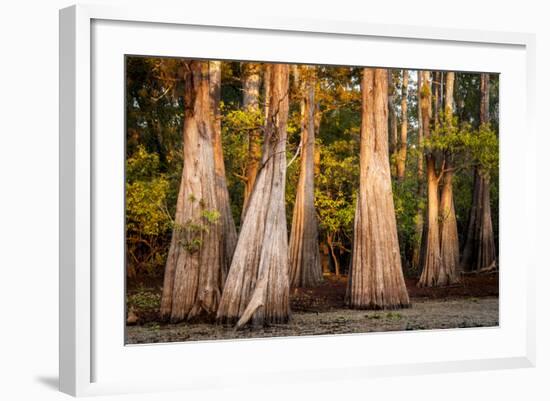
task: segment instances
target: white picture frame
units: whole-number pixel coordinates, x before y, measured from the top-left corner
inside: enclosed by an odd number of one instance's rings
[[[535,232],[535,201],[526,195],[535,185],[535,138],[533,123],[535,73],[534,68],[535,37],[531,34],[442,29],[393,25],[375,25],[359,21],[302,20],[261,16],[239,19],[225,16],[188,14],[184,9],[169,10],[152,7],[117,8],[101,5],[79,5],[60,10],[60,390],[74,396],[142,391],[161,391],[244,385],[243,376],[257,384],[301,380],[333,380],[344,377],[358,379],[379,376],[535,366],[534,264],[533,239],[521,237],[521,232]],[[270,61],[325,63],[435,69],[458,69],[501,73],[501,223],[501,256],[500,326],[496,328],[266,339],[125,347],[119,338],[124,326],[121,294],[124,267],[116,247],[122,245],[121,212],[123,195],[122,130],[117,134],[123,115],[121,84],[123,80],[123,54],[141,54]],[[414,58],[413,50],[424,48],[437,49],[440,60]],[[174,36],[200,39],[200,46],[179,46]],[[206,354],[220,360],[216,369],[201,362]],[[256,34],[269,45],[251,52]],[[400,343],[415,351],[427,346],[421,357],[419,352],[400,353]],[[521,132],[525,146],[519,149],[512,132]],[[316,360],[314,351],[323,347],[327,361]],[[384,48],[400,48],[401,54],[384,54]],[[232,49],[226,44],[239,38],[243,45]],[[378,63],[364,64],[367,50]],[[146,366],[141,373],[131,367],[141,361]],[[169,369],[179,360],[179,371]],[[225,46],[215,45],[220,37]],[[382,351],[391,347],[395,354]],[[116,132],[107,137],[101,132]],[[513,150],[514,162],[508,156]]]

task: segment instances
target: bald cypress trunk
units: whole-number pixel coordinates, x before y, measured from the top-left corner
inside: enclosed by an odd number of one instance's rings
[[[403,180],[405,176],[406,161],[407,155],[407,147],[408,125],[408,110],[407,106],[408,86],[409,79],[407,70],[403,70],[403,76],[401,96],[401,127],[398,151],[396,162],[396,174],[399,181]]]
[[[394,82],[394,78],[391,69],[388,72],[388,108],[389,116],[388,120],[389,132],[389,141],[390,169],[392,175],[395,176],[396,174],[396,159],[398,151],[398,132],[397,115],[394,102],[396,90],[396,86]]]
[[[220,254],[223,277],[224,282],[227,275],[237,240],[237,234],[231,210],[223,154],[221,126],[220,100],[221,96],[221,62],[217,61],[209,62],[211,113],[212,111],[213,129],[214,162],[216,181],[216,190],[222,235]]]
[[[479,271],[482,269],[492,268],[496,266],[496,251],[492,223],[490,203],[490,175],[477,166],[474,173],[474,185],[473,198],[461,265],[464,270],[471,271]],[[483,73],[481,76],[481,91],[480,124],[489,124],[489,94],[490,78],[489,74]]]
[[[453,175],[454,177],[452,153],[448,152],[444,156],[444,171],[443,171],[440,201],[440,219],[441,264],[442,263],[440,275],[444,275],[438,280],[442,285],[458,282],[459,258],[459,243],[457,225],[453,195]],[[447,72],[445,82],[445,104],[444,117],[447,124],[452,124],[454,103],[453,101],[454,89],[454,72]]]
[[[439,213],[438,178],[436,170],[436,159],[434,154],[430,151],[425,151],[426,166],[427,201],[426,218],[424,224],[424,229],[421,260],[421,264],[422,272],[418,284],[421,287],[429,287],[438,285],[440,263],[441,265],[439,230],[438,221]],[[430,138],[431,134],[430,123],[430,115],[432,115],[432,96],[430,72],[422,71],[422,85],[420,89],[421,100],[423,139]]]
[[[422,77],[422,71],[417,71],[417,101],[418,123],[418,131],[417,146],[418,150],[417,157],[417,197],[420,199],[424,197],[424,176],[423,155],[420,151],[423,139],[423,133],[421,99]],[[412,265],[415,270],[421,267],[421,261],[422,245],[424,221],[424,211],[420,201],[415,218],[415,239],[412,258]]]
[[[410,305],[402,271],[393,200],[390,168],[388,157],[388,70],[382,69],[364,68],[362,75],[361,89],[362,91],[360,157],[360,183],[355,216],[353,252],[349,275],[346,302],[351,308],[397,308]]]
[[[292,287],[312,287],[318,285],[322,280],[322,271],[319,256],[318,230],[317,219],[314,202],[314,168],[315,146],[315,71],[313,67],[302,67],[301,78],[303,83],[301,89],[302,94],[301,111],[301,140],[300,173],[296,191],[296,198],[294,206],[292,225],[290,239],[290,282]]]
[[[237,322],[236,328],[240,328],[249,323],[257,325],[286,322],[289,317],[289,290],[288,247],[285,205],[286,155],[286,133],[288,114],[288,98],[289,66],[282,64],[275,64],[271,66],[269,110],[266,122],[262,161],[250,199],[220,303],[217,315],[218,320],[222,322]]]
[[[185,62],[185,102],[183,135],[184,163],[181,182],[177,202],[172,238],[165,269],[164,282],[160,311],[163,318],[178,321],[189,319],[201,315],[211,316],[217,309],[223,284],[221,249],[222,229],[219,221],[219,208],[216,189],[216,177],[213,146],[214,140],[209,82],[209,62],[197,61]]]
[[[250,195],[254,186],[260,163],[261,155],[261,135],[259,129],[254,129],[249,131],[248,136],[248,151],[243,206],[241,221],[244,219],[244,215],[246,211]],[[254,63],[243,63],[243,109],[250,113],[255,114],[260,112],[259,103],[260,75],[261,65]]]

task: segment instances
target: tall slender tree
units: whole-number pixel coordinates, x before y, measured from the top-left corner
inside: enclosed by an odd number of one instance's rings
[[[388,70],[365,68],[362,73],[361,89],[362,93],[360,155],[360,180],[354,226],[353,254],[350,269],[346,302],[351,308],[397,308],[409,305],[409,299],[402,272],[393,199],[388,150]]]
[[[322,273],[318,237],[318,225],[314,202],[314,168],[315,146],[315,67],[302,66],[300,75],[301,108],[301,139],[300,172],[296,193],[290,239],[290,281],[292,287],[312,287],[318,285],[322,280]]]
[[[188,319],[201,315],[213,315],[217,309],[223,284],[223,271],[221,254],[222,230],[218,220],[220,215],[216,187],[216,175],[214,159],[214,139],[209,82],[209,63],[204,61],[187,61],[183,63],[185,71],[183,147],[184,151],[182,177],[177,201],[173,232],[164,275],[164,283],[161,304],[161,316],[176,321]]]
[[[438,220],[439,216],[438,177],[436,171],[436,158],[433,151],[428,150],[425,152],[426,166],[427,200],[426,215],[423,238],[421,261],[422,273],[418,285],[422,287],[427,287],[438,285],[439,269],[441,262]],[[434,105],[438,104],[435,100],[438,96],[432,96],[432,89],[430,71],[423,71],[422,76],[421,99],[423,138],[428,140],[431,135],[430,119],[432,103],[432,99],[434,99]]]
[[[286,322],[290,314],[289,295],[288,243],[285,204],[286,154],[286,134],[289,102],[288,100],[289,66],[284,64],[275,64],[271,66],[269,108],[265,129],[265,134],[261,164],[250,199],[220,303],[217,315],[218,320],[222,322],[237,322],[236,327],[239,328],[249,323],[257,325]]]
[[[408,104],[407,100],[408,94],[408,86],[409,82],[408,71],[404,69],[402,72],[401,107],[401,122],[399,142],[396,164],[396,175],[398,180],[401,181],[405,178],[405,172],[407,153],[408,120]]]
[[[423,123],[421,101],[422,75],[422,71],[418,70],[417,73],[417,103],[418,123],[417,146],[418,151],[417,154],[417,197],[421,200],[424,196],[424,166],[423,161],[424,157],[420,150],[423,143]],[[423,203],[419,202],[415,218],[415,233],[412,260],[412,265],[414,269],[421,268],[421,261],[424,221],[424,212]]]
[[[261,137],[260,128],[250,130],[248,134],[248,152],[246,170],[243,208],[241,217],[241,221],[244,219],[249,199],[252,192],[260,164],[261,154]],[[261,79],[261,65],[256,63],[242,63],[243,85],[243,109],[247,112],[253,114],[260,113],[259,98],[259,94]]]
[[[220,255],[223,275],[223,282],[227,275],[237,240],[237,235],[235,225],[231,211],[229,194],[227,184],[225,167],[223,155],[220,103],[221,93],[221,61],[209,61],[209,68],[210,90],[210,108],[212,113],[213,129],[214,166],[215,168],[216,190],[222,235]]]
[[[474,177],[474,187],[472,203],[461,264],[463,270],[478,271],[496,267],[496,252],[492,222],[491,216],[490,197],[490,175],[479,166],[475,168]],[[486,73],[482,73],[480,83],[481,100],[480,109],[480,126],[490,124],[489,111],[490,75]]]
[[[454,175],[453,164],[453,157],[452,152],[448,151],[443,155],[444,161],[440,198],[439,217],[440,227],[441,267],[440,275],[444,274],[444,279],[439,279],[440,282],[454,283],[458,281],[459,259],[459,243],[456,214],[455,211],[453,189],[453,179]],[[444,127],[452,127],[453,123],[454,97],[454,83],[455,77],[454,72],[447,72],[445,80],[445,94]]]
[[[393,70],[388,70],[388,110],[389,116],[388,120],[389,138],[389,152],[390,158],[392,162],[390,165],[391,174],[395,175],[396,171],[394,162],[398,152],[398,128],[396,107],[395,102],[396,92],[396,88],[395,79],[393,75]]]

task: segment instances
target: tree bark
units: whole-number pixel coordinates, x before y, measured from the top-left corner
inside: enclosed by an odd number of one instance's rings
[[[403,180],[405,176],[406,161],[407,153],[408,119],[407,100],[409,79],[407,70],[403,70],[403,76],[401,96],[401,129],[399,141],[399,148],[396,163],[396,174],[399,181]]]
[[[436,172],[436,165],[435,156],[427,153],[426,157],[427,191],[428,198],[425,225],[425,234],[423,248],[422,263],[422,273],[418,285],[420,287],[431,287],[441,285],[439,277],[439,272],[441,264],[439,226],[438,227],[439,209],[438,184],[438,178]]]
[[[417,71],[417,99],[418,121],[418,132],[417,145],[418,149],[417,156],[417,195],[420,200],[424,197],[424,175],[423,156],[421,149],[423,138],[422,112],[421,105],[422,72],[422,71]],[[415,218],[415,240],[412,257],[412,264],[414,270],[420,268],[421,264],[422,243],[424,222],[424,211],[421,202],[419,204]]]
[[[303,84],[301,90],[303,98],[301,102],[301,111],[302,117],[301,126],[301,143],[302,143],[299,180],[297,185],[290,239],[290,283],[292,287],[312,287],[318,285],[322,280],[322,272],[319,257],[318,229],[317,218],[314,202],[314,168],[315,146],[315,70],[311,67],[302,67],[301,80]]]
[[[394,98],[395,96],[396,89],[391,69],[388,73],[388,106],[389,116],[388,120],[389,130],[389,144],[390,166],[390,171],[392,175],[396,175],[395,162],[396,157],[398,150],[398,133],[397,114],[395,110]]]
[[[266,122],[262,161],[250,199],[218,310],[217,319],[221,322],[237,322],[236,327],[240,328],[247,324],[261,325],[288,322],[290,311],[289,306],[288,245],[285,206],[286,152],[286,133],[289,104],[288,100],[289,66],[284,64],[276,64],[271,66],[269,114]]]
[[[443,274],[444,278],[438,281],[448,284],[456,283],[458,280],[459,258],[459,244],[457,224],[453,195],[453,161],[451,153],[447,152],[444,156],[445,160],[442,181],[440,200],[440,223],[441,261],[442,265],[440,274]],[[447,72],[445,84],[445,106],[444,117],[447,124],[451,124],[453,116],[454,102],[453,98],[454,92],[454,72]]]
[[[474,187],[472,205],[470,212],[469,221],[461,264],[462,268],[467,271],[478,271],[496,266],[496,250],[492,223],[490,203],[490,175],[477,166],[474,172]],[[489,124],[489,96],[490,76],[486,72],[481,75],[481,95],[480,118],[480,125]]]
[[[222,237],[220,253],[222,268],[222,282],[224,282],[228,272],[237,240],[237,234],[231,210],[223,154],[221,127],[220,101],[221,97],[221,61],[210,61],[209,65],[211,112],[212,112],[213,130],[214,163],[216,182],[216,192],[222,232]]]
[[[439,211],[438,182],[435,155],[429,151],[425,153],[426,164],[427,201],[426,218],[424,224],[424,228],[421,261],[422,272],[418,284],[419,287],[430,287],[439,285],[439,268],[441,263],[439,231],[438,223]],[[422,71],[422,85],[420,89],[423,137],[425,139],[430,138],[431,133],[430,124],[430,118],[433,98],[431,89],[432,85],[429,71]]]
[[[189,319],[203,314],[209,316],[215,313],[219,302],[222,285],[221,241],[222,229],[215,217],[219,210],[216,192],[216,176],[214,158],[212,117],[210,107],[209,76],[208,62],[200,61],[193,61],[184,63],[185,73],[185,102],[183,136],[184,162],[181,182],[177,201],[174,228],[165,271],[160,313],[163,318],[178,321]]]
[[[249,199],[252,192],[258,171],[261,157],[261,137],[260,130],[250,130],[248,136],[248,153],[246,169],[246,175],[243,206],[241,218],[243,222]],[[249,113],[255,114],[260,112],[259,103],[260,75],[260,64],[252,63],[243,63],[243,109]]]
[[[409,306],[409,299],[402,272],[393,199],[388,150],[388,71],[383,69],[364,68],[361,85],[362,91],[360,157],[360,181],[354,227],[353,253],[349,276],[346,303],[353,308],[396,308]]]

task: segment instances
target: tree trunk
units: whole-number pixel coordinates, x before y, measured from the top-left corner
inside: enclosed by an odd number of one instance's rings
[[[473,199],[462,259],[461,266],[464,270],[475,271],[496,266],[496,251],[492,224],[490,204],[490,175],[476,166],[474,174],[474,184]],[[489,74],[483,73],[481,76],[481,92],[480,125],[489,124]]]
[[[239,329],[250,322],[255,325],[287,322],[290,314],[289,303],[288,246],[285,206],[286,154],[286,135],[288,112],[288,98],[289,66],[284,64],[276,64],[271,67],[269,114],[266,124],[262,161],[250,199],[220,303],[217,315],[218,320],[222,322],[236,322]]]
[[[459,257],[459,243],[457,225],[453,195],[453,162],[451,153],[445,155],[445,161],[442,182],[440,201],[440,223],[441,261],[442,265],[440,274],[444,276],[439,281],[445,284],[451,284],[458,281]],[[452,123],[454,103],[453,99],[454,89],[454,72],[446,72],[445,97],[445,108],[444,115],[447,125]]]
[[[188,319],[201,315],[212,315],[217,309],[222,286],[221,239],[222,229],[217,219],[219,212],[216,190],[216,176],[214,158],[212,117],[210,108],[209,75],[208,62],[198,61],[185,62],[185,102],[183,136],[184,162],[176,209],[174,228],[165,270],[163,291],[161,303],[161,316],[176,321]]]
[[[223,275],[222,282],[224,282],[228,272],[237,240],[237,234],[231,210],[229,194],[227,185],[225,168],[223,156],[223,152],[221,128],[220,97],[221,98],[221,61],[210,61],[209,66],[211,111],[212,113],[213,131],[214,164],[216,180],[216,190],[222,235],[220,254]]]
[[[312,287],[318,285],[322,280],[322,272],[319,257],[318,228],[317,219],[314,202],[314,173],[315,137],[315,69],[310,67],[303,67],[302,77],[303,87],[302,85],[303,98],[301,103],[302,123],[301,140],[302,146],[300,163],[300,173],[296,193],[290,239],[290,283],[292,287]]]
[[[439,270],[441,265],[440,246],[439,228],[438,224],[439,212],[438,179],[436,172],[435,157],[431,154],[426,154],[427,192],[428,197],[426,218],[425,223],[425,234],[423,248],[422,263],[422,273],[418,285],[420,287],[429,287],[441,285],[439,281]],[[428,111],[423,109],[423,115]]]
[[[442,183],[440,205],[440,236],[441,270],[440,274],[444,276],[438,281],[443,285],[452,284],[459,281],[458,273],[459,265],[459,243],[456,218],[453,195],[453,172],[450,171],[443,174]]]
[[[401,99],[401,128],[398,153],[396,163],[396,174],[399,181],[403,180],[405,176],[406,161],[407,153],[407,145],[408,123],[408,114],[407,105],[408,87],[409,79],[407,70],[403,70],[402,94]]]
[[[441,262],[440,249],[439,228],[438,224],[439,212],[438,179],[436,169],[436,164],[435,155],[430,152],[426,152],[426,171],[427,193],[427,203],[426,218],[424,224],[424,228],[421,261],[422,272],[418,285],[420,287],[430,287],[439,285],[439,270]],[[425,139],[430,137],[430,119],[432,104],[432,95],[430,77],[429,71],[422,71],[422,85],[420,89],[423,137]]]
[[[421,149],[423,138],[422,111],[421,104],[422,72],[423,71],[417,71],[417,88],[418,132],[417,144],[418,148],[417,156],[417,197],[421,200],[424,196],[424,179],[423,156]],[[421,265],[421,256],[424,221],[424,213],[422,203],[419,204],[415,218],[415,239],[412,258],[412,265],[413,269],[418,269]]]
[[[320,247],[320,257],[322,269],[323,274],[330,274],[330,265],[329,248],[325,241],[323,242]]]
[[[393,199],[388,150],[388,70],[365,68],[362,75],[362,91],[360,157],[360,181],[355,218],[352,262],[350,266],[346,303],[353,308],[397,308],[410,305],[402,271]]]
[[[389,116],[388,120],[389,130],[389,144],[390,166],[390,171],[393,176],[396,172],[395,165],[395,160],[398,149],[398,135],[397,118],[397,114],[395,110],[394,98],[396,89],[391,69],[388,73],[388,106]]]
[[[338,278],[340,276],[341,272],[340,266],[340,262],[338,256],[335,251],[333,239],[333,235],[331,235],[333,234],[327,235],[327,242],[329,246],[330,251],[334,266],[335,270],[335,274]]]
[[[246,169],[246,175],[244,195],[243,206],[241,217],[241,222],[243,222],[249,199],[252,192],[258,171],[261,157],[261,139],[260,130],[250,130],[248,136],[248,153]],[[255,114],[260,112],[259,105],[260,73],[260,64],[250,63],[243,63],[243,110],[249,113]]]

